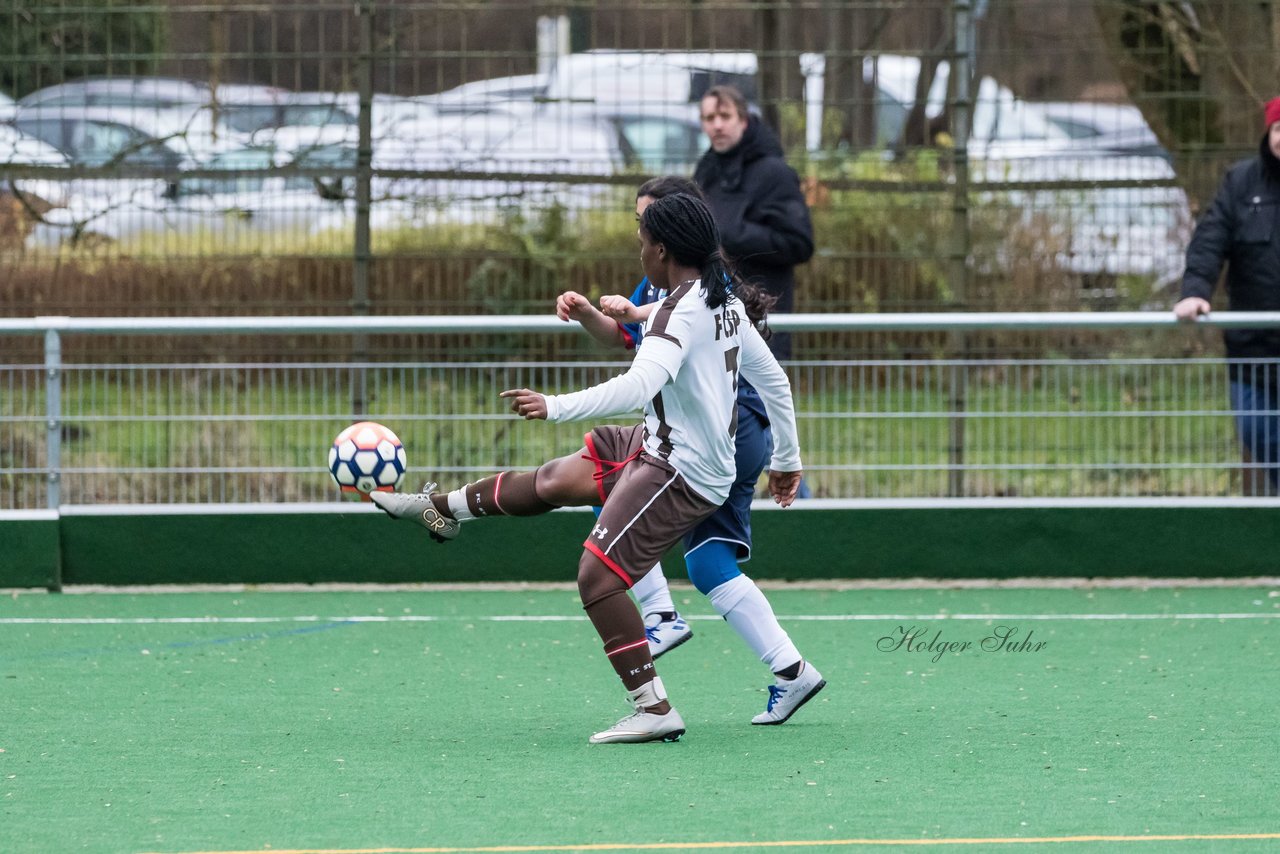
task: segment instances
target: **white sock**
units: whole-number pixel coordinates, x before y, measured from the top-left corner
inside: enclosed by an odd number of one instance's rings
[[[649,572],[633,585],[631,590],[636,599],[641,615],[647,615],[653,613],[664,613],[676,611],[661,564],[657,564]]]
[[[638,710],[656,705],[669,698],[660,677],[655,677],[651,681],[628,693],[628,698]]]
[[[455,519],[459,522],[475,519],[474,514],[470,511],[467,503],[466,494],[469,484],[449,492],[447,498],[448,506]]]
[[[800,661],[802,657],[778,621],[768,600],[752,579],[745,575],[739,575],[712,589],[708,595],[711,604],[769,669],[775,673]]]

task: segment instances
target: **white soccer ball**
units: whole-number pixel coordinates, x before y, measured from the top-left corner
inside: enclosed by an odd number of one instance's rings
[[[333,479],[343,492],[358,494],[367,499],[368,494],[375,491],[394,491],[400,486],[407,469],[405,449],[395,433],[380,423],[365,421],[353,424],[342,431],[334,440],[329,451],[328,466]]]

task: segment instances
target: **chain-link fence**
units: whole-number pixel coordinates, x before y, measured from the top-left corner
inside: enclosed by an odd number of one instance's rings
[[[566,284],[591,293],[625,292],[635,277],[630,194],[644,175],[689,171],[704,148],[697,99],[714,83],[738,84],[779,136],[810,197],[819,254],[799,271],[797,311],[1125,308],[1169,305],[1193,215],[1211,193],[1224,164],[1253,150],[1263,129],[1258,105],[1272,93],[1280,15],[1275,4],[1225,0],[1183,2],[1003,0],[622,3],[432,2],[129,4],[87,0],[78,4],[15,4],[0,19],[0,91],[14,99],[0,128],[0,166],[6,190],[0,215],[0,310],[7,314],[390,313],[543,311]],[[837,354],[850,342],[808,337],[808,358]],[[100,358],[147,358],[116,341],[97,350]]]

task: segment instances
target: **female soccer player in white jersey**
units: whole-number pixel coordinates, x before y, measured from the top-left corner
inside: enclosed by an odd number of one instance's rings
[[[686,531],[713,513],[724,502],[735,479],[736,392],[739,372],[762,394],[775,435],[768,491],[783,508],[793,503],[802,474],[790,383],[729,287],[733,279],[721,259],[719,232],[704,202],[680,193],[652,202],[640,218],[641,265],[646,278],[669,294],[645,322],[644,338],[628,372],[592,388],[564,395],[546,395],[526,388],[501,392],[521,417],[559,422],[622,414],[644,407],[644,423],[630,427],[599,426],[586,435],[584,449],[546,463],[533,472],[505,472],[445,493],[373,493],[373,501],[392,517],[413,519],[439,540],[456,538],[464,521],[491,515],[534,516],[561,506],[604,505],[601,514],[586,540],[578,569],[578,585],[583,607],[603,641],[605,653],[626,688],[635,712],[591,737],[591,743],[673,741],[686,731],[656,672],[640,614],[626,593]]]
[[[750,560],[752,550],[751,505],[761,473],[769,460],[772,446],[771,430],[761,397],[748,382],[740,381],[737,394],[736,477],[727,500],[713,514],[688,531],[683,538],[685,567],[690,581],[775,676],[765,710],[751,718],[754,725],[781,725],[826,685],[822,675],[803,656],[779,622],[766,596],[738,564]],[[642,321],[668,295],[645,278],[628,298],[620,295],[601,296],[599,311],[584,296],[570,290],[558,295],[555,313],[563,320],[574,320],[605,346],[635,349],[643,339]],[[645,623],[647,637],[654,660],[684,643],[693,633],[677,611],[660,563],[631,588]],[[697,183],[679,176],[661,176],[645,182],[636,193],[635,207],[637,219],[654,200],[678,193],[703,198]],[[768,339],[766,317],[771,299],[759,289],[738,283],[733,287],[749,318]]]

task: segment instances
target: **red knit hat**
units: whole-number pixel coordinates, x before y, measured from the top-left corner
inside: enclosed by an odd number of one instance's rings
[[[1265,116],[1266,127],[1270,128],[1272,124],[1280,120],[1280,96],[1270,100],[1265,106],[1264,116]]]

